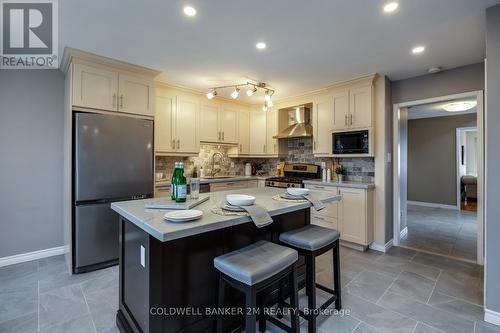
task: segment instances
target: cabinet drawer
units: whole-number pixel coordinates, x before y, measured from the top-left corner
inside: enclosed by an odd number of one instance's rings
[[[311,215],[314,216],[320,216],[337,219],[338,217],[338,209],[339,205],[337,201],[333,203],[328,204],[327,203],[325,208],[319,211],[317,211],[313,209],[311,209]]]
[[[170,187],[156,187],[155,190],[154,197],[169,197],[170,195]]]
[[[306,183],[305,188],[313,190],[329,191],[333,192],[338,193],[338,187],[334,186],[319,185],[307,184]]]
[[[242,189],[247,188],[248,184],[247,185],[247,181],[234,181],[234,182],[214,183],[210,184],[210,192],[223,191],[229,190]]]
[[[311,224],[312,224],[332,229],[338,230],[338,220],[335,218],[326,217],[317,215],[311,215]]]

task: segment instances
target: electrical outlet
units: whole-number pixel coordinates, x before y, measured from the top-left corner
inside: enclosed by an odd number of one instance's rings
[[[140,263],[144,268],[146,267],[145,264],[145,249],[143,245],[141,245],[140,248]]]

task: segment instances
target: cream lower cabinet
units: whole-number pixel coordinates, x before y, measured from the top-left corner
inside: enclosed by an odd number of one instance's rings
[[[313,185],[308,184],[305,188],[334,192],[342,196],[339,202],[328,204],[326,208],[318,212],[311,208],[311,223],[317,225],[338,230],[341,234],[341,240],[361,245],[365,247],[369,245],[373,240],[373,189],[365,189],[341,187]]]

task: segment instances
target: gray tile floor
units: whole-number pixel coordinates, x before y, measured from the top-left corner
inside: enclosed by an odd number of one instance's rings
[[[341,252],[342,264],[343,308],[351,314],[344,316],[323,316],[319,318],[318,329],[319,333],[334,332],[448,332],[452,333],[469,332],[500,332],[500,328],[482,321],[483,277],[482,267],[471,264],[401,248],[393,248],[386,254],[371,251],[363,253],[342,247]],[[55,257],[36,261],[0,268],[0,333],[55,332],[117,332],[115,321],[118,293],[118,271],[116,267],[80,275],[72,276],[67,273],[63,257]],[[318,258],[318,280],[324,284],[332,283],[332,256],[328,253]],[[326,295],[318,290],[318,299],[324,299]],[[279,332],[276,328],[269,325],[268,332]],[[301,304],[305,304],[305,297],[301,296]],[[306,328],[303,321],[302,330]]]
[[[407,212],[407,216],[408,232],[407,237],[401,240],[401,245],[415,249],[455,257],[472,261],[476,261],[477,255],[477,213],[475,212],[425,207],[413,205],[408,205]]]

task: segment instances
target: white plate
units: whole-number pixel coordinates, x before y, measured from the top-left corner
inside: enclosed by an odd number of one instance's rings
[[[280,195],[280,197],[285,199],[292,200],[305,200],[304,196],[297,196],[291,195],[287,193],[284,193]]]
[[[309,194],[309,189],[301,188],[287,188],[287,193],[294,196],[303,196]]]
[[[175,222],[182,222],[195,220],[199,218],[203,215],[203,212],[199,210],[179,210],[175,211],[172,211],[165,214],[164,217],[167,220]]]
[[[255,197],[249,195],[237,194],[228,194],[230,195],[226,195],[226,200],[230,205],[235,206],[249,206],[253,205],[256,199]]]
[[[244,212],[246,211],[242,208],[238,206],[233,206],[228,204],[224,204],[222,207],[223,211],[224,210],[235,212]]]

